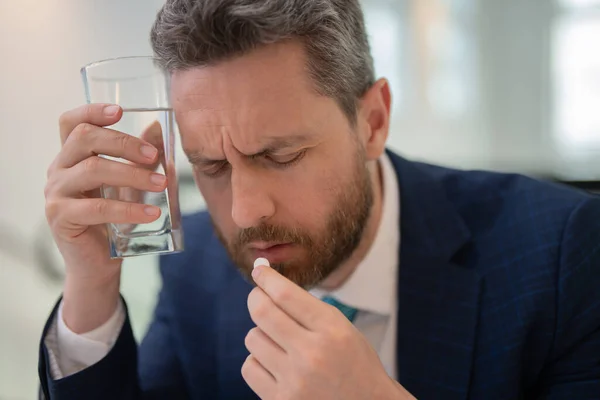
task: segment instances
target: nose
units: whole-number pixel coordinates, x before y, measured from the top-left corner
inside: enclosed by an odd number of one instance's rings
[[[250,171],[244,171],[233,169],[231,174],[232,210],[232,218],[235,223],[240,229],[244,229],[258,226],[265,220],[273,216],[275,212],[275,206],[269,194],[268,181],[257,176]]]

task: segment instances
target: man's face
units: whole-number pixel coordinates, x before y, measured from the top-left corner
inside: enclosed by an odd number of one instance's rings
[[[306,61],[302,47],[297,42],[267,46],[241,57],[209,67],[177,72],[173,75],[172,90],[173,104],[181,134],[183,148],[192,163],[197,184],[204,197],[218,235],[241,272],[248,277],[256,257],[265,257],[282,274],[303,287],[311,287],[323,279],[351,255],[359,243],[373,203],[373,194],[365,150],[359,135],[334,100],[317,94],[306,70]]]

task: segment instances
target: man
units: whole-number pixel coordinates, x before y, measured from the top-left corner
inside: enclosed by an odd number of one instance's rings
[[[152,324],[139,349],[134,342],[124,301],[119,298],[120,261],[108,259],[105,223],[145,223],[157,218],[157,209],[139,204],[111,202],[93,197],[93,190],[103,184],[160,191],[167,183],[142,167],[155,161],[158,152],[149,143],[103,127],[116,123],[123,113],[118,106],[95,104],[66,112],[59,121],[63,148],[50,168],[46,194],[48,219],[68,269],[63,296],[47,323],[40,349],[40,377],[44,394],[49,399],[393,399],[599,399],[600,395],[600,200],[593,196],[518,176],[479,172],[462,172],[408,161],[384,149],[389,127],[391,96],[387,81],[375,80],[360,7],[356,0],[169,0],[159,13],[151,34],[155,55],[172,76],[172,98],[184,149],[194,167],[195,179],[209,210],[185,219],[186,252],[161,259],[163,284]],[[97,153],[123,157],[138,165],[123,165],[96,157]]]

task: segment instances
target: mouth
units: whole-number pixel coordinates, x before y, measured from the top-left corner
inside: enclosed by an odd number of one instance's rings
[[[280,263],[285,261],[290,258],[294,245],[293,243],[285,243],[263,242],[254,242],[249,244],[249,248],[253,258],[258,258],[260,257],[268,259],[272,263]]]

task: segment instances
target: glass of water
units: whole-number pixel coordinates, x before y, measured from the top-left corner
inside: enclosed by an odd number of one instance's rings
[[[96,62],[84,66],[81,70],[87,103],[106,103],[117,104],[123,108],[123,115],[120,121],[108,128],[145,139],[159,150],[159,156],[155,166],[139,165],[152,171],[166,175],[168,184],[164,192],[148,192],[126,187],[112,187],[104,185],[101,189],[102,198],[153,205],[161,208],[161,215],[155,222],[144,224],[108,224],[107,228],[111,259],[142,255],[178,252],[183,250],[183,237],[178,195],[178,186],[175,165],[175,121],[170,101],[169,75],[159,68],[152,57],[125,57]],[[123,159],[100,155],[98,156],[130,164],[134,163]]]

